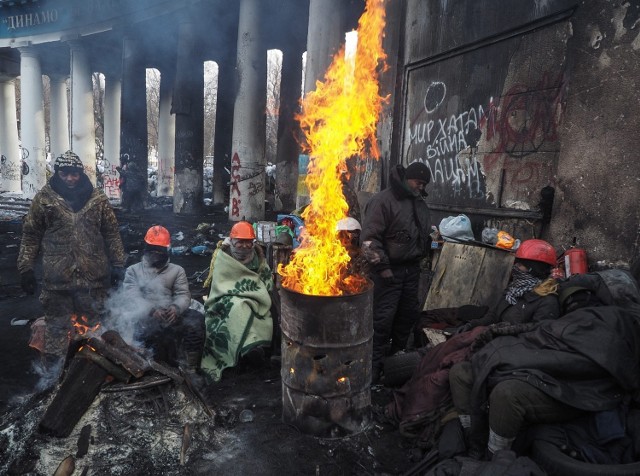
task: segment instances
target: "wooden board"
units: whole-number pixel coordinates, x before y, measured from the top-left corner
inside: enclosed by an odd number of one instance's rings
[[[424,306],[423,310],[453,307],[457,307],[468,304],[493,306],[507,285],[514,259],[514,253],[498,249],[464,244],[458,244],[447,242],[442,249],[436,265],[432,282]]]

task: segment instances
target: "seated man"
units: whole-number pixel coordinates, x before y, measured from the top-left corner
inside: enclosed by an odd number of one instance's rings
[[[270,293],[274,286],[272,274],[261,247],[255,243],[255,231],[250,223],[241,220],[233,226],[228,238],[220,242],[212,257],[209,274],[204,287],[211,286],[208,298],[205,302],[205,317],[206,337],[202,364],[202,369],[209,378],[219,382],[224,369],[236,366],[241,357],[246,356],[251,352],[260,353],[271,344],[273,328],[271,309],[272,301]]]
[[[153,349],[155,359],[164,361],[175,366],[177,362],[178,345],[182,342],[188,370],[196,371],[201,359],[204,336],[204,321],[202,313],[190,309],[191,296],[185,271],[181,266],[169,262],[170,234],[166,228],[155,225],[148,230],[144,239],[145,245],[142,261],[127,268],[124,280],[123,287],[127,301],[133,306],[142,310],[142,315],[135,331],[135,336]]]

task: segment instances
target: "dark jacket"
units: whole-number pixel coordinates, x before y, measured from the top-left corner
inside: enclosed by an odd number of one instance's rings
[[[553,294],[544,296],[539,295],[533,291],[529,291],[517,299],[516,304],[512,305],[506,301],[504,293],[497,304],[497,305],[490,309],[482,318],[471,320],[471,327],[484,326],[500,322],[507,322],[513,324],[536,322],[549,319],[557,319],[560,315],[560,308],[557,295]]]
[[[387,269],[396,264],[405,264],[416,263],[427,254],[430,245],[429,232],[431,223],[427,205],[422,197],[415,197],[407,186],[404,177],[404,167],[398,165],[390,172],[390,186],[373,196],[366,205],[364,216],[364,224],[361,236],[361,243],[372,241],[372,249],[380,255],[380,262],[375,267],[377,272]]]
[[[487,401],[488,391],[501,381],[509,379],[523,380],[555,399],[573,407],[588,411],[600,411],[615,408],[626,394],[640,390],[640,310],[629,311],[616,306],[604,306],[579,309],[564,316],[560,319],[543,321],[534,330],[515,336],[496,337],[476,353],[471,359],[474,375],[472,399],[479,411]]]
[[[75,213],[69,203],[48,184],[39,191],[34,198],[23,226],[23,233],[17,266],[20,273],[33,269],[38,255],[42,248],[43,260],[44,288],[50,290],[69,290],[81,288],[87,289],[107,287],[110,272],[109,265],[124,267],[125,255],[116,217],[105,194],[97,189],[93,189],[87,202]]]

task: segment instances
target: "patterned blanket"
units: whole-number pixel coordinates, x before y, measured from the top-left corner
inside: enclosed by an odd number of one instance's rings
[[[220,380],[223,370],[236,365],[240,357],[256,347],[262,345],[268,346],[271,340],[273,327],[270,311],[271,301],[269,293],[273,286],[271,271],[263,256],[259,253],[259,265],[254,272],[218,247],[213,256],[210,270],[211,286],[209,296],[205,303],[206,339],[201,367],[207,376],[216,381]]]

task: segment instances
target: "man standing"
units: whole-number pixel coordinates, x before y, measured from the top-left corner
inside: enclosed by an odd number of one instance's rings
[[[377,383],[380,379],[384,358],[406,347],[408,337],[419,314],[418,287],[420,275],[420,262],[430,248],[429,237],[430,220],[428,208],[423,198],[426,194],[424,190],[430,179],[430,172],[422,162],[414,162],[405,169],[401,164],[390,171],[390,186],[373,196],[365,207],[364,227],[361,238],[366,255],[376,256],[376,260],[369,260],[373,266],[374,298],[372,376],[372,382]]]
[[[125,255],[116,218],[106,195],[93,187],[83,169],[83,164],[77,155],[70,150],[55,160],[54,173],[48,184],[36,194],[24,222],[23,233],[17,266],[21,276],[21,284],[27,294],[34,294],[36,287],[34,268],[38,254],[42,249],[43,263],[43,287],[40,297],[45,313],[44,341],[39,343],[39,348],[45,355],[64,356],[67,350],[73,315],[78,318],[84,316],[89,324],[95,324],[98,318],[111,281],[123,280]]]

